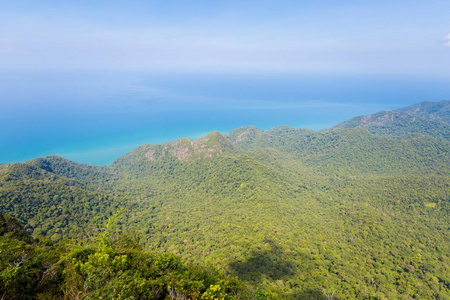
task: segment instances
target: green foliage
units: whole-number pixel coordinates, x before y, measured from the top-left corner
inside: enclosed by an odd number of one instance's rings
[[[64,270],[65,281],[63,286],[63,290],[69,298],[80,299],[180,299],[217,299],[212,297],[219,295],[221,299],[247,299],[246,292],[244,284],[238,281],[233,277],[229,277],[211,267],[189,266],[183,265],[179,257],[171,253],[158,254],[142,250],[137,243],[130,247],[122,247],[130,243],[123,243],[123,237],[116,240],[108,239],[109,234],[101,234],[99,238],[100,242],[92,247],[75,248],[64,257],[64,262],[66,266]],[[109,223],[105,232],[110,230]],[[236,298],[235,295],[243,296]]]
[[[79,246],[64,250],[62,244],[32,242],[13,221],[5,222],[7,245],[3,253],[3,283],[12,295],[25,294],[36,288],[31,278],[37,278],[52,266],[53,277],[63,283],[50,290],[55,299],[63,294],[69,298],[123,297],[173,299],[184,297],[202,299],[271,299],[276,296],[285,299],[444,299],[450,292],[450,182],[450,143],[444,137],[449,134],[445,126],[427,126],[444,120],[445,110],[437,109],[439,118],[382,112],[373,119],[393,116],[391,122],[376,128],[354,128],[314,131],[281,126],[265,131],[250,127],[236,129],[225,137],[216,132],[196,141],[184,139],[163,145],[145,145],[137,148],[107,167],[95,167],[77,164],[58,157],[49,157],[0,167],[0,209],[23,221],[25,231],[43,239],[81,241]],[[37,253],[56,257],[51,263],[32,263]],[[122,206],[123,210],[104,232],[103,224]],[[432,111],[431,106],[423,105],[422,111]],[[238,275],[245,284],[235,278],[223,274]],[[23,272],[25,265],[34,271]],[[20,253],[26,253],[24,262]]]
[[[25,224],[25,230],[35,237],[44,236],[51,237],[56,241],[66,238],[78,238],[97,233],[106,219],[118,208],[121,198],[116,196],[113,192],[107,192],[94,185],[88,185],[44,170],[28,164],[10,164],[0,172],[0,178],[4,177],[0,182],[0,210],[9,213]]]
[[[433,137],[440,140],[450,140],[450,101],[443,100],[439,102],[433,102],[427,101],[394,111],[382,111],[371,115],[363,116],[359,116],[339,124],[333,127],[338,129],[347,128],[354,128],[360,126],[364,126],[372,133],[377,135],[398,136],[403,137],[424,135]]]
[[[0,235],[0,293],[3,299],[222,299],[226,300],[249,299],[249,293],[245,285],[234,277],[227,276],[211,267],[207,268],[193,265],[184,265],[178,256],[171,253],[158,254],[143,250],[138,243],[130,243],[129,237],[124,236],[114,239],[110,237],[111,225],[114,220],[114,216],[107,225],[105,231],[98,237],[99,243],[69,246],[63,243],[55,244],[48,242],[40,245],[35,242],[27,243],[15,237],[18,233],[15,229]],[[18,221],[8,218],[1,222],[13,223],[13,229]]]
[[[62,270],[58,263],[59,259],[59,254],[65,246],[61,245],[53,245],[52,242],[39,244],[26,234],[16,220],[0,212],[0,228],[2,228],[0,235],[0,294],[2,299],[29,299],[30,294],[40,299],[50,299],[54,297],[58,297],[62,295],[59,284],[62,279]]]
[[[438,120],[442,121],[446,123],[450,123],[450,100],[442,100],[437,102],[430,101],[426,101],[422,102],[406,107],[395,110],[395,111],[404,112],[426,119],[434,120]]]

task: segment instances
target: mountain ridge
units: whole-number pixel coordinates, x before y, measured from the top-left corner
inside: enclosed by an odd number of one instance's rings
[[[426,101],[415,104],[402,108],[397,109],[393,111],[404,112],[421,117],[428,119],[434,120],[438,120],[442,121],[446,123],[450,123],[450,100],[442,100],[436,102],[430,101]]]
[[[443,100],[439,102],[423,102],[403,108],[392,111],[385,110],[373,114],[362,116],[358,116],[333,126],[332,129],[354,128],[359,126],[366,127],[372,134],[399,137],[413,135],[424,135],[431,136],[440,140],[450,140],[450,101]]]
[[[35,159],[25,163],[0,166],[0,210],[20,219],[26,231],[36,238],[45,237],[58,241],[65,238],[82,239],[100,232],[104,222],[121,208],[125,208],[117,218],[117,231],[141,236],[142,245],[157,252],[171,252],[192,263],[211,264],[255,286],[264,288],[284,299],[320,299],[328,297],[362,299],[423,298],[443,297],[450,292],[450,279],[444,275],[450,273],[450,238],[446,233],[450,227],[450,142],[425,134],[395,135],[374,134],[366,127],[345,128],[316,131],[280,126],[264,131],[252,125],[231,130],[226,136],[216,131],[194,141],[186,138],[160,145],[141,145],[105,168],[78,164],[56,156]],[[426,119],[399,111],[411,122]]]

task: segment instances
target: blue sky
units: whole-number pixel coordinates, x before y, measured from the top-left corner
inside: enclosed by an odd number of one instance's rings
[[[0,1],[0,70],[109,70],[180,71],[204,71],[322,73],[407,74],[426,76],[439,76],[448,74],[450,69],[450,1],[263,1],[53,1]]]
[[[321,1],[251,0],[240,1],[64,0],[0,0],[0,163],[22,161],[36,157],[58,153],[79,162],[105,164],[142,143],[161,143],[185,136],[195,138],[217,129],[224,133],[239,126],[252,125],[265,129],[278,125],[323,129],[357,115],[373,113],[383,109],[393,109],[426,100],[436,101],[448,98],[450,73],[450,1],[402,1],[325,0]]]

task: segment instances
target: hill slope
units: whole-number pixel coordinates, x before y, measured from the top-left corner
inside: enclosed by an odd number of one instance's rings
[[[265,287],[283,298],[300,299],[331,297],[346,299],[444,298],[450,291],[450,236],[450,144],[446,139],[446,123],[401,112],[382,112],[368,120],[388,119],[381,125],[388,134],[370,128],[338,128],[319,132],[282,126],[266,131],[250,126],[236,129],[224,136],[216,131],[197,141],[183,139],[162,145],[142,145],[107,167],[95,167],[74,163],[55,156],[0,167],[0,209],[19,218],[26,224],[25,228],[35,236],[42,234],[57,240],[64,238],[80,238],[99,230],[101,223],[119,208],[126,208],[118,218],[117,230],[141,236],[142,244],[158,252],[172,252],[193,263],[209,263],[254,285]],[[434,122],[441,122],[434,135],[414,131],[419,127],[434,126]],[[359,119],[350,124],[358,125]]]
[[[70,178],[58,175],[37,167],[34,161],[30,163],[6,165],[0,172],[0,211],[4,211],[17,218],[25,224],[25,229],[36,237],[42,235],[50,237],[55,241],[65,237],[85,237],[96,233],[103,223],[117,208],[120,197],[108,191],[103,188],[99,190],[97,185],[83,183]],[[56,163],[61,159],[57,157],[45,158]],[[71,162],[73,166],[79,165]]]
[[[450,123],[450,100],[442,100],[438,102],[426,101],[422,102],[403,108],[395,110],[395,112],[405,112],[415,116],[417,116],[425,119],[442,121],[446,123]]]
[[[366,127],[372,133],[377,135],[396,136],[400,136],[407,137],[413,135],[425,135],[433,137],[440,140],[450,140],[450,127],[449,123],[450,117],[450,101],[443,101],[437,102],[423,102],[404,108],[393,111],[383,111],[370,115],[356,117],[342,123],[335,125],[333,129],[354,128],[359,126]]]

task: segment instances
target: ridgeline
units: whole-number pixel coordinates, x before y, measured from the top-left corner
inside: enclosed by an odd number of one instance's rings
[[[23,163],[0,165],[0,211],[19,219],[23,229],[13,218],[1,216],[1,229],[2,249],[19,249],[0,252],[2,294],[8,299],[16,298],[12,291],[36,298],[45,295],[55,298],[98,298],[105,294],[105,298],[162,299],[210,299],[223,297],[229,299],[450,299],[450,149],[449,132],[450,101],[420,103],[403,109],[357,117],[320,132],[281,126],[265,131],[249,126],[236,129],[225,135],[215,132],[195,141],[186,138],[162,145],[142,145],[106,167],[83,165],[53,155]],[[26,290],[20,291],[21,281],[14,264],[28,272],[36,272],[39,282],[29,282]],[[115,219],[114,230],[103,228],[111,218]],[[27,265],[35,254],[43,264]],[[14,253],[28,253],[21,264]],[[139,261],[148,262],[146,269],[141,271]]]

